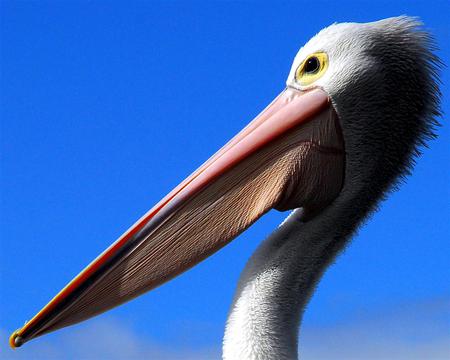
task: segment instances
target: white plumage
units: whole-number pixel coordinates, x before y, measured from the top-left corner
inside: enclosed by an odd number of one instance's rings
[[[366,24],[346,23],[333,25],[321,31],[299,50],[287,80],[287,86],[302,90],[321,87],[329,94],[340,119],[346,151],[346,169],[343,189],[334,202],[311,220],[304,221],[301,210],[295,210],[269,238],[263,242],[249,261],[241,277],[227,323],[223,346],[224,360],[271,360],[296,359],[298,355],[298,332],[302,314],[317,282],[329,264],[345,246],[353,232],[374,208],[383,195],[397,184],[400,177],[409,171],[413,157],[424,140],[432,136],[433,118],[438,112],[438,91],[435,77],[438,61],[431,52],[433,44],[429,34],[423,31],[418,20],[407,17],[399,17]],[[309,55],[320,51],[328,54],[329,66],[325,74],[311,85],[301,86],[296,82],[295,74],[298,67]]]

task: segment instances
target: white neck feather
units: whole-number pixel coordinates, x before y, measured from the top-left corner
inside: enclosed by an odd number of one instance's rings
[[[242,273],[227,322],[223,345],[223,360],[289,360],[298,358],[298,332],[302,314],[316,283],[336,252],[328,246],[333,242],[333,231],[326,235],[320,229],[330,229],[325,224],[321,215],[314,219],[305,223],[301,220],[302,210],[295,210],[268,239],[264,241],[250,259]]]

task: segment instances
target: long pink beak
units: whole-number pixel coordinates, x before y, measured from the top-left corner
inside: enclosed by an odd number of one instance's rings
[[[10,344],[15,347],[43,334],[84,320],[125,302],[171,279],[212,254],[233,239],[271,208],[289,208],[306,205],[301,201],[311,198],[311,194],[301,195],[293,205],[286,201],[286,190],[291,187],[289,174],[302,167],[305,158],[318,166],[327,168],[322,174],[342,172],[343,145],[335,123],[336,117],[326,93],[319,89],[303,92],[288,88],[279,95],[261,114],[220,150],[158,203],[71,281],[25,325],[11,335]],[[332,200],[339,191],[342,181],[341,175],[336,175],[332,189],[321,199],[324,203]],[[330,150],[311,153],[313,148]],[[322,161],[324,155],[330,160]],[[331,121],[332,125],[321,125]]]

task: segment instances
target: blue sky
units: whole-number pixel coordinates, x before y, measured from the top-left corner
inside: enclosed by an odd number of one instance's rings
[[[434,34],[440,47],[439,56],[450,65],[449,2],[355,2],[298,1],[268,4],[224,2],[35,2],[1,1],[1,107],[0,359],[97,358],[109,351],[109,358],[209,358],[218,356],[227,312],[240,271],[256,246],[287,214],[272,211],[234,242],[192,270],[156,290],[91,321],[40,338],[15,351],[7,349],[7,335],[37,312],[55,293],[155,203],[252,119],[284,86],[291,62],[299,47],[322,28],[334,22],[350,21],[365,22],[402,14],[419,16]],[[364,352],[378,358],[445,358],[449,319],[448,251],[450,182],[448,163],[450,133],[446,117],[450,110],[449,69],[443,69],[443,125],[418,162],[412,177],[381,206],[380,210],[365,224],[351,245],[324,276],[306,312],[301,337],[305,358],[356,358]]]

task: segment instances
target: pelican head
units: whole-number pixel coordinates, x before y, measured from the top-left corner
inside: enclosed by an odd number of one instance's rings
[[[407,17],[397,17],[367,24],[347,23],[331,25],[314,36],[297,54],[287,79],[287,87],[268,107],[235,137],[147,213],[77,276],[23,327],[10,336],[13,348],[45,333],[82,321],[127,301],[167,281],[198,263],[231,241],[270,209],[297,210],[260,247],[250,260],[241,278],[228,320],[224,344],[224,358],[229,359],[293,359],[297,353],[297,334],[302,311],[316,283],[326,267],[347,242],[352,233],[388,190],[409,170],[421,146],[432,136],[436,117],[439,113],[439,92],[436,75],[439,61],[433,53],[433,40],[418,20]]]
[[[432,39],[428,33],[422,29],[422,24],[415,18],[402,16],[365,24],[351,23],[334,24],[322,30],[300,49],[294,61],[287,80],[287,86],[302,91],[320,87],[327,93],[338,115],[345,146],[345,178],[343,190],[352,189],[358,193],[358,198],[371,205],[375,205],[375,200],[399,179],[399,175],[406,174],[412,165],[413,157],[419,153],[419,148],[424,145],[426,140],[433,137],[433,129],[436,124],[435,117],[439,115],[438,104],[440,95],[436,80],[436,71],[439,61],[432,51],[435,47]],[[310,77],[302,66],[309,62],[310,67],[321,61],[320,68]],[[365,187],[365,193],[361,194],[360,187]]]

